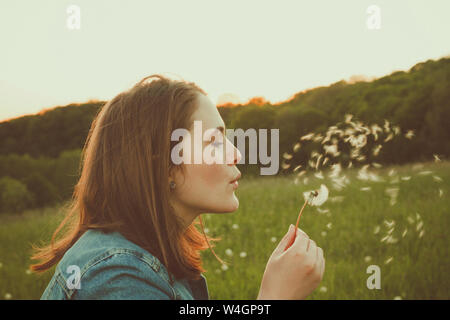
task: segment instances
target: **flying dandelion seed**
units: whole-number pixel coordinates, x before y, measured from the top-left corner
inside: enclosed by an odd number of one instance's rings
[[[387,228],[391,228],[395,226],[395,222],[394,220],[388,221],[389,220],[384,220],[383,222]]]
[[[406,229],[405,229],[402,234],[402,237],[403,239],[406,235],[408,230]]]
[[[397,239],[392,236],[390,234],[386,241],[386,243],[390,244],[394,244],[398,242],[398,239]]]
[[[376,234],[378,234],[380,230],[380,226],[375,226],[373,233]]]
[[[299,170],[302,166],[303,165],[300,165],[296,166],[293,170],[293,172],[295,172]]]
[[[395,126],[393,127],[394,135],[399,135],[400,133],[400,127],[399,126]]]
[[[389,257],[389,258],[385,260],[385,265],[389,264],[391,261],[392,263],[393,257]]]
[[[307,134],[301,137],[300,140],[304,141],[305,140],[310,140],[314,137],[314,133],[310,133],[308,134]]]
[[[324,179],[324,177],[321,171],[320,171],[316,173],[314,173],[314,176],[319,179]]]
[[[287,160],[293,159],[292,158],[293,156],[292,155],[285,152],[283,154],[283,158]]]
[[[297,151],[301,148],[301,144],[298,142],[294,145],[293,150],[295,152],[299,152]]]
[[[422,230],[421,231],[419,234],[419,238],[422,238],[424,234],[424,232],[426,231]]]
[[[319,213],[324,214],[325,213],[329,213],[329,209],[322,209],[319,207],[316,208],[316,209]]]
[[[324,167],[327,162],[328,162],[329,158],[327,157],[325,157],[323,163],[322,164]]]
[[[388,120],[384,119],[384,126],[383,126],[385,130],[386,133],[389,133],[390,131],[390,124]]]
[[[271,242],[275,243],[277,240],[277,238],[276,237],[272,237],[271,240]]]
[[[416,229],[417,233],[423,226],[423,221],[421,221],[417,224]]]
[[[385,139],[384,141],[385,143],[391,140],[392,140],[393,136],[393,135],[391,132]]]
[[[247,253],[243,251],[244,252],[242,252],[239,254],[240,258],[244,258],[247,257]]]
[[[421,215],[420,217],[419,213],[416,212],[416,219],[417,221],[421,220]]]
[[[406,138],[408,139],[412,139],[414,135],[415,135],[413,130],[408,130],[406,134],[405,135]]]
[[[306,173],[306,170],[304,170],[300,171],[297,175],[297,177],[300,177]]]
[[[287,170],[290,166],[291,165],[283,162],[281,165],[282,169]]]
[[[413,217],[409,216],[408,217],[407,219],[410,224],[413,224],[415,221]]]
[[[393,178],[392,178],[390,182],[390,184],[398,184],[399,182],[399,177],[397,176]]]
[[[392,176],[396,173],[395,169],[391,169],[388,174],[388,176]]]
[[[333,203],[338,203],[343,201],[344,200],[344,196],[333,196],[335,197],[330,197],[330,201]]]
[[[368,263],[372,260],[372,257],[370,256],[366,256],[364,259],[365,262]]]
[[[382,165],[378,163],[374,162],[373,161],[372,166],[378,169],[382,167]]]
[[[442,178],[436,175],[433,175],[433,179],[437,182],[441,182],[444,180]]]

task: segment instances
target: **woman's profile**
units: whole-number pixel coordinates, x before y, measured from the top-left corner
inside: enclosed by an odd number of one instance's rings
[[[80,176],[65,218],[55,232],[49,245],[35,249],[32,259],[38,261],[30,267],[33,271],[42,272],[56,266],[54,274],[40,299],[208,299],[209,295],[200,252],[209,248],[215,256],[211,243],[218,240],[210,238],[203,232],[201,214],[231,213],[238,209],[239,201],[235,194],[240,174],[236,166],[242,156],[234,145],[225,136],[225,125],[216,107],[201,88],[191,82],[170,79],[161,75],[152,75],[141,80],[130,89],[119,94],[102,107],[93,122],[83,149]],[[322,249],[302,231],[291,226],[270,257],[262,278],[258,299],[304,299],[320,284],[325,266]],[[173,163],[171,155],[178,142],[171,139],[173,131],[181,128],[194,135],[194,120],[202,123],[201,147],[195,141],[189,146],[192,150],[183,149],[182,154],[191,154],[209,148],[222,157],[222,163]]]

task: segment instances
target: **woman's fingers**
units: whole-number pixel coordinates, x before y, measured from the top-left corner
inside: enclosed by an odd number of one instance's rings
[[[322,280],[325,268],[325,260],[323,255],[323,251],[319,246],[318,248],[318,252],[320,267],[320,276]]]
[[[300,252],[306,252],[309,245],[309,243],[310,239],[309,239],[308,235],[299,229],[297,229],[297,232],[295,240],[292,246],[293,247],[297,250],[300,250]]]

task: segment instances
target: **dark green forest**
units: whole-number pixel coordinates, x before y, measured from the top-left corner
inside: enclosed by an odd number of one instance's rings
[[[379,164],[401,164],[410,162],[431,160],[435,154],[445,159],[450,153],[450,57],[416,64],[408,72],[398,71],[372,81],[347,82],[343,80],[325,87],[320,87],[297,93],[288,101],[275,105],[270,104],[262,98],[253,98],[247,104],[219,106],[219,110],[228,128],[280,129],[280,164],[284,153],[290,153],[301,137],[311,132],[323,133],[330,127],[343,122],[346,114],[353,115],[352,121],[359,121],[367,125],[376,124],[382,126],[387,121],[400,129],[402,134],[412,130],[414,134],[414,139],[407,139],[401,134],[383,145],[382,149],[376,160]],[[26,208],[40,207],[70,198],[74,186],[78,178],[80,155],[92,121],[106,101],[91,102],[58,107],[36,115],[28,115],[0,123],[0,212],[18,212]],[[304,163],[308,160],[311,149],[305,148],[294,154],[293,164]],[[243,174],[257,174],[260,165],[239,165]],[[285,171],[280,168],[280,175]]]

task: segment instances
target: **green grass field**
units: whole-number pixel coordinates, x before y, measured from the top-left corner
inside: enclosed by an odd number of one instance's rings
[[[334,190],[329,179],[319,180],[310,173],[308,185],[294,183],[294,177],[266,177],[241,179],[237,194],[240,200],[240,210],[230,214],[206,215],[204,221],[210,235],[223,238],[215,247],[216,254],[230,263],[224,270],[210,252],[204,251],[203,256],[211,299],[256,299],[265,265],[273,250],[286,232],[290,223],[295,224],[298,212],[303,204],[303,191],[317,189],[323,182],[330,190],[329,199],[319,208],[306,206],[299,226],[324,250],[326,261],[325,278],[309,299],[393,299],[398,296],[404,299],[450,299],[450,277],[446,274],[450,270],[449,239],[447,229],[450,225],[450,184],[450,162],[429,162],[420,168],[414,165],[396,166],[378,169],[377,173],[384,178],[384,182],[369,182],[356,179],[357,170],[351,169],[343,173],[350,179],[350,184],[341,191]],[[18,215],[0,215],[0,299],[39,299],[54,270],[41,275],[30,274],[26,272],[29,262],[30,244],[49,239],[63,215],[56,207],[35,211],[28,211]],[[378,265],[381,270],[381,289],[368,290],[366,283],[368,276],[366,270],[369,265]],[[380,242],[388,230],[385,221],[396,223],[391,235],[398,241],[394,243]],[[392,206],[385,189],[399,187],[397,202]],[[364,191],[360,189],[369,186],[372,190]],[[419,174],[424,171],[433,171],[427,174]],[[340,203],[336,197],[344,197]]]

